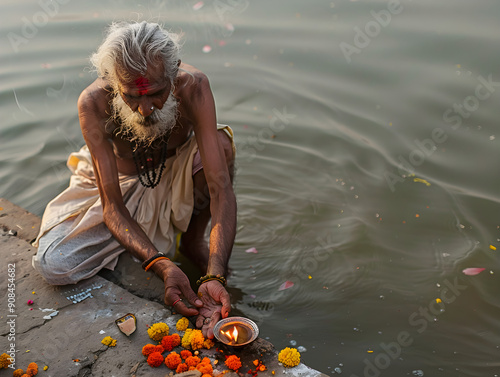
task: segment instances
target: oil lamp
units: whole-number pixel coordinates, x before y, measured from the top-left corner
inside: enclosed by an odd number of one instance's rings
[[[227,345],[236,347],[248,344],[255,340],[258,336],[259,330],[256,324],[252,321],[243,317],[228,317],[218,322],[214,327],[214,335],[218,340]]]

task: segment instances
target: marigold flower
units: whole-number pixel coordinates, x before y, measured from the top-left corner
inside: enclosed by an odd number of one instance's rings
[[[258,371],[264,371],[268,368],[263,364],[260,364],[257,368]]]
[[[113,347],[116,346],[117,340],[116,340],[109,336],[106,336],[106,337],[102,339],[101,343],[107,346]]]
[[[4,353],[0,355],[0,369],[4,369],[8,367],[12,362],[12,360],[10,356],[8,354]]]
[[[296,348],[292,348],[286,347],[285,349],[281,350],[278,356],[278,361],[282,363],[285,367],[292,367],[297,366],[300,362],[300,354],[297,350]]]
[[[146,344],[142,349],[142,353],[144,356],[148,356],[153,352],[155,352],[155,348],[156,346],[152,344]]]
[[[205,340],[201,330],[197,329],[196,329],[192,331],[192,334],[190,340],[191,346],[193,350],[195,350],[203,348],[203,347]]]
[[[212,374],[204,374],[200,377],[213,377]]]
[[[13,377],[22,377],[20,376],[24,375],[24,371],[21,369],[16,369],[13,373]]]
[[[165,359],[165,364],[168,368],[172,370],[176,370],[178,366],[182,363],[182,360],[179,354],[175,352],[170,352]]]
[[[190,367],[196,367],[201,361],[201,359],[197,356],[191,356],[187,358],[186,359],[185,361],[189,368]]]
[[[183,363],[179,364],[176,370],[176,373],[182,373],[188,371],[188,365],[186,363]]]
[[[186,349],[190,349],[191,347],[191,338],[193,330],[188,328],[188,330],[187,328],[184,335],[182,338],[181,343],[182,347]]]
[[[153,352],[148,356],[147,361],[147,363],[152,367],[157,367],[161,365],[163,363],[164,359],[160,352]]]
[[[181,339],[179,335],[177,334],[174,334],[163,337],[161,343],[164,349],[169,352],[173,350],[173,348],[181,344]]]
[[[193,356],[191,352],[192,351],[186,350],[182,350],[181,352],[180,350],[180,355],[182,359],[185,359],[191,356]]]
[[[203,358],[200,363],[205,364],[211,364],[211,360],[207,357],[203,357]]]
[[[211,375],[213,372],[213,368],[211,364],[209,363],[202,363],[204,362],[200,363],[195,368],[203,374],[207,374]]]
[[[240,359],[240,358],[234,355],[230,355],[226,360],[225,363],[228,368],[233,370],[236,371],[242,366]]]
[[[211,349],[215,344],[212,340],[207,338],[208,339],[205,339],[203,346],[206,349]]]
[[[176,324],[176,329],[179,331],[184,331],[188,328],[189,324],[189,320],[185,317],[183,317],[179,319]]]
[[[150,338],[156,341],[160,342],[163,338],[163,337],[168,335],[169,333],[169,328],[167,324],[160,322],[161,323],[156,323],[149,327],[147,331]]]
[[[26,369],[26,374],[29,376],[33,376],[37,375],[38,371],[38,365],[35,363],[33,362],[29,364],[27,370]]]
[[[162,353],[165,351],[164,347],[161,345],[155,345],[153,352],[157,352]]]

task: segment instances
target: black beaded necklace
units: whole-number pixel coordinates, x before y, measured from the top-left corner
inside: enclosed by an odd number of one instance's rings
[[[135,142],[131,143],[132,154],[140,182],[144,187],[153,189],[159,184],[164,170],[167,157],[167,142],[162,143],[160,158],[160,165],[158,169],[155,169],[154,148],[152,152],[143,146],[141,148],[143,152],[139,153],[139,145]]]

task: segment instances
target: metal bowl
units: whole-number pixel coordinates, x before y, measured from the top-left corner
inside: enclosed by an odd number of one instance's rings
[[[258,337],[259,331],[258,327],[254,322],[249,319],[242,317],[229,317],[219,321],[214,327],[213,331],[216,339],[225,344],[230,346],[237,347],[246,345],[254,341]],[[233,343],[228,341],[227,337],[221,334],[221,330],[227,327],[234,326],[234,325],[248,329],[250,333],[250,335],[246,341],[241,343]]]

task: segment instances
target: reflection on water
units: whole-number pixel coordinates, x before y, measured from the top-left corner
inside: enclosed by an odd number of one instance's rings
[[[236,188],[238,203],[238,233],[231,263],[234,312],[252,318],[276,347],[301,346],[303,362],[330,375],[337,368],[349,375],[407,375],[472,376],[492,376],[500,371],[498,255],[488,245],[500,246],[498,149],[499,51],[496,46],[499,6],[498,2],[401,2],[402,12],[393,13],[388,24],[377,27],[375,15],[388,9],[386,2],[344,1],[270,3],[262,1],[187,1],[153,0],[134,3],[122,0],[76,2],[58,0],[44,8],[36,1],[11,2],[5,6],[1,32],[0,102],[1,114],[0,195],[40,215],[46,203],[67,185],[69,176],[64,159],[83,144],[76,111],[77,96],[92,80],[87,58],[102,39],[103,28],[113,19],[159,20],[185,35],[183,60],[208,73],[216,97],[219,121],[234,126],[238,150]],[[356,46],[356,33],[374,28],[367,46]],[[460,272],[466,267],[485,267],[480,275],[466,276]],[[350,44],[360,50],[346,58],[340,45]],[[257,252],[244,252],[253,246]]]

